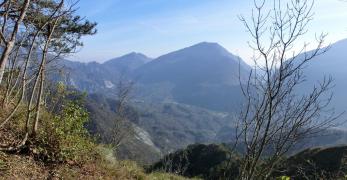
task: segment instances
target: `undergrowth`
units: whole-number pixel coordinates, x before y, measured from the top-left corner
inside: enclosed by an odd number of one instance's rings
[[[0,152],[0,179],[119,179],[130,180],[134,179],[143,180],[164,180],[168,179],[175,180],[181,180],[186,179],[181,177],[169,174],[159,173],[146,174],[143,168],[139,166],[134,162],[128,161],[118,161],[114,156],[112,149],[107,145],[97,144],[93,137],[91,137],[84,126],[89,121],[89,116],[83,105],[84,96],[74,91],[68,91],[63,84],[59,84],[47,94],[45,109],[41,110],[39,131],[34,137],[30,137],[26,144],[20,151],[12,152]],[[22,103],[16,114],[13,117],[4,127],[0,128],[0,138],[1,144],[16,144],[23,138],[25,131],[26,116],[28,112],[26,109],[27,103]],[[0,121],[10,112],[13,107],[12,105],[0,109]]]

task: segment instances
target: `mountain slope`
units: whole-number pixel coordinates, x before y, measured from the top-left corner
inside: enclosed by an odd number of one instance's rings
[[[137,110],[139,117],[137,125],[147,131],[152,138],[155,146],[162,150],[163,153],[171,152],[180,148],[183,148],[192,143],[210,143],[218,141],[217,136],[216,136],[223,127],[232,126],[232,118],[223,113],[219,113],[201,108],[188,105],[173,103],[155,103],[151,104],[137,103],[133,105]]]
[[[157,87],[163,87],[158,90],[164,89],[168,92],[155,93],[163,95],[162,99],[168,98],[166,96],[171,95],[172,101],[193,105],[215,110],[229,111],[238,107],[241,102],[241,97],[239,85],[239,68],[241,73],[241,80],[244,80],[250,69],[239,57],[233,55],[216,43],[208,43],[204,42],[193,46],[176,51],[160,57],[135,70],[135,75],[139,77],[139,81],[143,86],[143,92],[153,93]]]
[[[346,161],[347,153],[347,146],[338,146],[336,147],[307,149],[290,157],[282,163],[281,167],[279,167],[279,171],[275,173],[285,172],[285,175],[290,177],[294,179],[345,179],[346,177],[345,173],[347,169]]]
[[[114,88],[118,82],[120,77],[125,78],[134,70],[139,67],[150,61],[151,59],[142,54],[136,53],[131,53],[121,57],[112,59],[102,64],[95,62],[87,63],[83,63],[66,60],[62,60],[61,66],[63,66],[65,71],[65,76],[60,78],[60,79],[79,90],[84,91],[91,93],[102,92],[106,92]]]
[[[124,136],[123,142],[117,149],[117,158],[122,159],[130,159],[142,164],[148,164],[156,161],[160,156],[160,150],[153,144],[152,139],[145,130],[135,124],[138,121],[139,117],[135,110],[130,107],[126,107],[127,117],[131,121],[126,121],[129,125],[128,129],[130,133]],[[88,129],[90,133],[97,137],[100,142],[108,144],[108,143],[112,143],[112,139],[114,135],[114,128],[116,120],[117,114],[115,110],[117,102],[118,101],[107,98],[104,96],[96,94],[90,94],[87,98],[86,105],[85,105],[90,115],[90,121],[87,125],[87,129]]]
[[[134,144],[142,149],[146,148],[146,152],[151,159],[143,160],[149,163],[159,157],[159,152],[164,154],[184,147],[193,143],[211,143],[217,141],[217,135],[222,128],[233,125],[232,124],[231,118],[224,113],[219,113],[196,107],[174,103],[163,103],[147,104],[140,102],[133,102],[130,106],[126,108],[127,119],[132,123],[132,127],[136,128],[135,135],[139,141],[132,144]],[[116,117],[115,108],[116,100],[111,99],[102,95],[94,94],[88,95],[86,107],[90,115],[91,122],[88,126],[89,131],[93,134],[97,134],[104,143],[108,143],[112,134],[112,127]],[[139,160],[135,156],[134,160]],[[128,146],[127,148],[132,148]]]
[[[318,82],[323,80],[326,75],[326,77],[331,76],[333,79],[333,86],[330,92],[334,94],[334,96],[331,103],[331,107],[336,109],[336,111],[340,113],[346,111],[347,111],[347,103],[346,105],[347,99],[346,93],[347,85],[347,73],[346,69],[347,65],[347,39],[336,42],[331,45],[330,49],[325,53],[313,59],[304,71],[305,77],[306,75],[307,81],[303,85],[304,90],[310,88],[311,90],[315,84],[316,86]],[[344,116],[343,121],[347,118]]]
[[[123,73],[128,73],[140,67],[148,62],[152,60],[152,59],[140,53],[138,53],[132,52],[132,53],[116,58],[109,60],[102,64],[102,66],[110,71],[115,71]]]
[[[64,60],[63,63],[67,72],[65,76],[64,81],[78,89],[90,93],[102,93],[111,96],[114,94],[116,86],[120,78],[129,78],[137,82],[137,98],[151,102],[160,102],[165,101],[182,103],[219,111],[234,112],[239,109],[242,99],[241,91],[239,85],[240,81],[244,81],[251,68],[238,57],[233,55],[217,43],[210,43],[204,42],[162,56],[153,60],[140,53],[131,53],[118,58],[112,59],[101,64],[95,62],[89,63],[81,63]]]
[[[209,43],[203,42],[190,47],[179,50],[160,57],[140,68],[135,72],[141,76],[140,81],[146,83],[161,82],[168,81],[178,85],[183,85],[189,83],[195,84],[214,85],[224,84],[231,85],[238,85],[238,78],[239,58],[231,54],[221,46],[215,43]],[[247,65],[241,61],[241,72],[250,68]]]

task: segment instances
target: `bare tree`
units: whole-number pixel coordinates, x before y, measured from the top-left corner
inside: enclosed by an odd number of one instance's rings
[[[116,150],[125,140],[129,138],[134,134],[134,130],[130,121],[128,120],[129,114],[127,114],[127,108],[129,105],[129,101],[131,100],[133,91],[134,89],[135,82],[127,79],[124,74],[121,74],[121,75],[116,86],[116,97],[117,99],[115,108],[117,116],[115,117],[114,124],[112,128],[112,143],[115,149]]]
[[[316,57],[329,50],[324,47],[325,34],[320,35],[317,39],[317,43],[313,51],[307,51],[308,43],[301,44],[300,39],[307,31],[307,27],[313,16],[312,9],[314,4],[314,0],[289,0],[284,3],[280,0],[261,0],[258,2],[254,0],[254,8],[250,20],[246,20],[242,15],[240,18],[253,40],[248,44],[254,51],[255,54],[253,58],[254,67],[248,76],[248,81],[245,83],[241,83],[243,93],[246,100],[245,107],[241,114],[240,121],[237,128],[237,142],[245,146],[245,152],[243,161],[240,168],[240,179],[250,180],[253,179],[269,179],[273,171],[274,167],[278,164],[281,157],[287,153],[300,140],[313,136],[317,133],[331,126],[337,117],[333,111],[326,112],[332,96],[329,90],[332,86],[332,78],[326,78],[311,90],[304,93],[298,92],[299,85],[305,80],[303,71],[307,64]],[[262,159],[266,155],[266,160]]]
[[[116,86],[116,99],[117,97],[116,112],[117,114],[122,117],[126,115],[124,113],[125,109],[124,109],[132,98],[135,84],[135,82],[131,80],[128,80],[123,73],[120,76],[120,77]]]
[[[169,153],[171,152],[164,153],[167,155],[160,155],[163,157],[160,162],[161,163],[161,167],[158,171],[165,172],[179,175],[184,176],[190,164],[188,156],[189,156],[189,151],[185,150],[182,150],[176,153]]]

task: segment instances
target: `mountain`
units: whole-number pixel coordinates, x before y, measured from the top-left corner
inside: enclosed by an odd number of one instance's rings
[[[239,68],[241,73],[241,81],[243,81],[251,68],[238,57],[233,55],[217,43],[211,43],[203,42],[190,47],[179,50],[162,56],[154,60],[135,70],[134,75],[139,78],[139,82],[142,86],[140,89],[144,97],[161,100],[169,100],[181,103],[198,106],[210,109],[222,111],[231,111],[239,106],[242,101],[239,85]]]
[[[62,65],[64,70],[63,75],[61,75],[59,80],[65,82],[69,85],[81,91],[91,92],[95,92],[108,87],[106,83],[109,82],[112,84],[110,79],[108,78],[112,77],[110,72],[106,71],[104,67],[100,64],[96,62],[86,63],[75,62],[66,60],[64,60]]]
[[[307,149],[290,157],[281,164],[276,173],[275,171],[275,176],[280,177],[278,176],[284,175],[288,176],[294,179],[346,179],[345,173],[347,168],[346,162],[347,152],[347,146],[336,146],[338,147],[321,148],[317,148]]]
[[[233,127],[233,118],[226,113],[221,113],[193,106],[176,103],[168,103],[153,103],[149,104],[143,103],[137,103],[132,105],[136,110],[139,116],[138,121],[134,123],[146,131],[147,131],[156,147],[158,147],[164,154],[185,147],[190,144],[195,143],[210,143],[219,141],[217,134],[226,126]]]
[[[134,138],[128,143],[133,145],[120,148],[122,152],[130,152],[126,149],[144,149],[148,154],[146,159],[141,158],[141,153],[134,150],[135,154],[122,153],[124,158],[130,158],[148,163],[158,158],[158,153],[165,153],[173,151],[193,143],[211,143],[219,140],[220,131],[226,128],[232,129],[233,119],[228,111],[237,111],[242,101],[239,83],[250,69],[239,57],[233,55],[216,43],[209,43],[205,42],[167,54],[153,60],[140,53],[133,53],[101,63],[82,63],[65,60],[61,61],[66,71],[65,76],[56,79],[61,80],[81,91],[85,91],[89,94],[87,104],[87,108],[90,114],[91,122],[88,127],[91,133],[100,135],[101,141],[107,143],[111,135],[111,127],[115,117],[114,108],[114,91],[121,75],[136,81],[135,96],[131,103],[133,110],[129,118],[133,126],[137,131]],[[239,79],[239,72],[241,72],[241,78]]]
[[[121,76],[127,77],[132,71],[150,61],[151,59],[142,54],[138,53],[131,53],[121,57],[115,58],[105,62],[101,64],[96,62],[85,63],[77,62],[66,60],[62,60],[61,66],[63,66],[65,71],[64,76],[59,79],[80,90],[85,91],[91,93],[102,92],[106,92],[115,87]]]
[[[140,53],[132,53],[116,58],[112,59],[101,64],[96,62],[84,63],[63,60],[62,64],[65,68],[64,77],[57,79],[63,81],[79,90],[91,93],[100,93],[109,96],[113,96],[120,78],[136,81],[136,99],[148,102],[176,102],[200,107],[216,111],[231,112],[238,110],[243,100],[239,84],[245,80],[251,68],[238,57],[232,54],[217,43],[202,42],[198,44],[152,59]]]
[[[116,114],[114,105],[117,104],[114,98],[114,92],[121,76],[136,82],[133,98],[129,105],[128,118],[135,132],[122,146],[117,149],[117,154],[120,159],[131,159],[144,164],[150,164],[160,159],[161,155],[183,148],[194,143],[229,143],[234,141],[235,134],[235,118],[241,107],[243,100],[239,84],[245,82],[251,68],[238,57],[230,53],[224,48],[216,43],[203,42],[159,57],[155,59],[151,59],[140,53],[131,53],[102,63],[82,63],[63,60],[63,64],[68,72],[63,80],[79,90],[88,92],[89,94],[86,106],[90,114],[91,121],[88,128],[91,133],[100,137],[100,142],[109,143],[112,136],[112,129]],[[304,70],[304,74],[307,80],[299,88],[300,92],[305,93],[327,74],[333,77],[335,86],[332,90],[335,96],[330,107],[335,107],[340,112],[347,110],[345,93],[347,77],[346,64],[347,50],[347,40],[343,40],[332,45],[329,51],[311,61]],[[342,145],[346,144],[347,131],[342,127],[327,130],[328,133],[302,141],[289,153],[292,154],[309,147]],[[241,153],[244,146],[240,145],[238,149]]]
[[[190,47],[179,50],[162,56],[143,66],[136,70],[136,74],[140,75],[140,82],[146,83],[167,82],[171,82],[177,85],[202,84],[203,85],[210,86],[223,84],[230,85],[239,85],[238,76],[239,60],[241,64],[241,71],[249,70],[249,67],[238,57],[233,55],[217,43],[211,43],[203,42]]]
[[[335,108],[335,111],[339,113],[346,111],[347,113],[347,98],[346,94],[347,84],[347,73],[346,69],[347,65],[347,39],[345,39],[332,44],[327,52],[321,55],[316,57],[309,63],[304,71],[307,81],[303,85],[303,89],[312,89],[314,85],[323,80],[325,76],[327,77],[329,76],[333,78],[333,85],[330,91],[333,95],[333,98],[331,102],[331,108]],[[345,121],[347,118],[345,115],[340,121]]]
[[[159,161],[154,164],[148,168],[148,172],[156,172],[160,171],[176,173],[186,177],[192,178],[211,179],[237,179],[238,172],[238,168],[241,162],[241,158],[240,158],[235,155],[232,156],[233,153],[227,146],[214,144],[207,145],[201,144],[193,144],[195,145],[190,145],[184,149],[171,153],[165,156]]]
[[[176,173],[186,177],[195,177],[205,179],[238,179],[240,170],[240,166],[242,162],[242,156],[224,145],[210,144],[211,145],[197,144],[188,146],[187,148],[169,154],[165,156],[159,161],[148,168],[147,172],[159,172],[157,171]],[[269,179],[346,179],[345,173],[347,169],[346,160],[347,162],[347,146],[337,146],[335,147],[306,149],[291,156],[284,156],[273,169],[273,173],[271,174]],[[265,164],[268,160],[265,158],[261,158],[259,162]],[[264,177],[260,177],[257,179],[264,179]]]
[[[126,77],[136,81],[137,85],[136,90],[137,99],[149,102],[175,102],[202,107],[208,109],[229,112],[237,111],[240,107],[242,100],[239,84],[239,66],[242,83],[251,68],[238,57],[233,55],[216,43],[210,43],[204,42],[159,57],[153,60],[140,53],[131,53],[118,58],[112,59],[101,64],[95,62],[89,63],[72,62],[64,59],[62,63],[66,70],[64,81],[78,89],[84,91],[91,93],[100,93],[108,95],[112,95],[120,76],[125,74]],[[311,89],[326,76],[331,76],[334,80],[334,86],[330,91],[334,93],[334,97],[331,103],[331,107],[336,109],[337,113],[347,111],[347,97],[344,92],[347,88],[347,72],[344,67],[347,67],[347,39],[331,44],[331,48],[325,53],[313,59],[304,70],[304,74],[307,80],[302,86],[301,92],[307,92],[307,89]]]
[[[147,131],[140,127],[135,124],[139,121],[139,117],[135,109],[131,107],[126,107],[127,117],[130,121],[126,121],[124,125],[131,125],[125,127],[129,133],[124,136],[123,142],[117,149],[117,158],[122,159],[130,159],[142,164],[149,164],[154,162],[160,158],[161,150],[156,147]],[[89,113],[90,122],[86,126],[89,132],[96,137],[98,137],[98,141],[102,143],[112,143],[112,139],[116,120],[117,114],[115,111],[117,101],[98,94],[91,94],[86,97],[85,107]]]
[[[164,103],[146,104],[142,102],[132,102],[126,109],[127,118],[132,125],[136,129],[135,134],[140,140],[146,144],[146,149],[151,149],[151,151],[147,150],[146,152],[157,151],[163,154],[174,151],[180,148],[183,148],[192,143],[210,143],[218,141],[217,136],[220,130],[227,126],[232,126],[231,118],[225,113],[220,113],[196,107],[174,103]],[[90,115],[91,122],[88,124],[88,128],[91,133],[99,136],[101,141],[108,144],[111,136],[112,138],[112,130],[113,124],[117,115],[115,111],[116,100],[108,98],[99,94],[90,94],[87,98],[87,102],[86,107]],[[152,152],[153,159],[159,156]]]
[[[151,61],[152,59],[144,55],[144,54],[132,52],[132,53],[116,58],[109,60],[102,64],[104,67],[110,71],[114,71],[124,73],[128,73],[140,67],[146,63]]]

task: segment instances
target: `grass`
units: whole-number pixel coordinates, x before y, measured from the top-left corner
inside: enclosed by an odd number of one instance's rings
[[[36,137],[30,141],[25,149],[15,154],[6,153],[0,151],[0,179],[68,179],[81,179],[85,180],[92,179],[101,179],[140,180],[187,180],[185,178],[170,174],[160,173],[146,174],[142,167],[131,161],[119,161],[114,157],[113,152],[108,146],[96,144],[94,139],[88,136],[87,131],[83,126],[88,119],[88,114],[77,101],[67,100],[62,105],[62,110],[55,114],[42,110],[41,115],[40,128]],[[25,109],[20,109],[16,115],[6,125],[6,127],[0,128],[0,143],[6,143],[20,142],[25,123]],[[4,119],[4,114],[8,114],[7,109],[0,109],[0,120]],[[23,103],[22,107],[25,107],[25,103]]]
[[[117,161],[114,157],[104,156],[106,152],[110,152],[107,148],[99,146],[97,151],[101,152],[102,158],[98,158],[80,165],[66,163],[60,164],[45,164],[42,162],[36,160],[29,156],[8,154],[0,152],[0,179],[65,179],[69,180],[80,179],[104,179],[141,180],[188,180],[187,178],[181,177],[176,175],[156,172],[157,173],[146,174],[143,168],[139,166],[134,162],[130,161]]]

